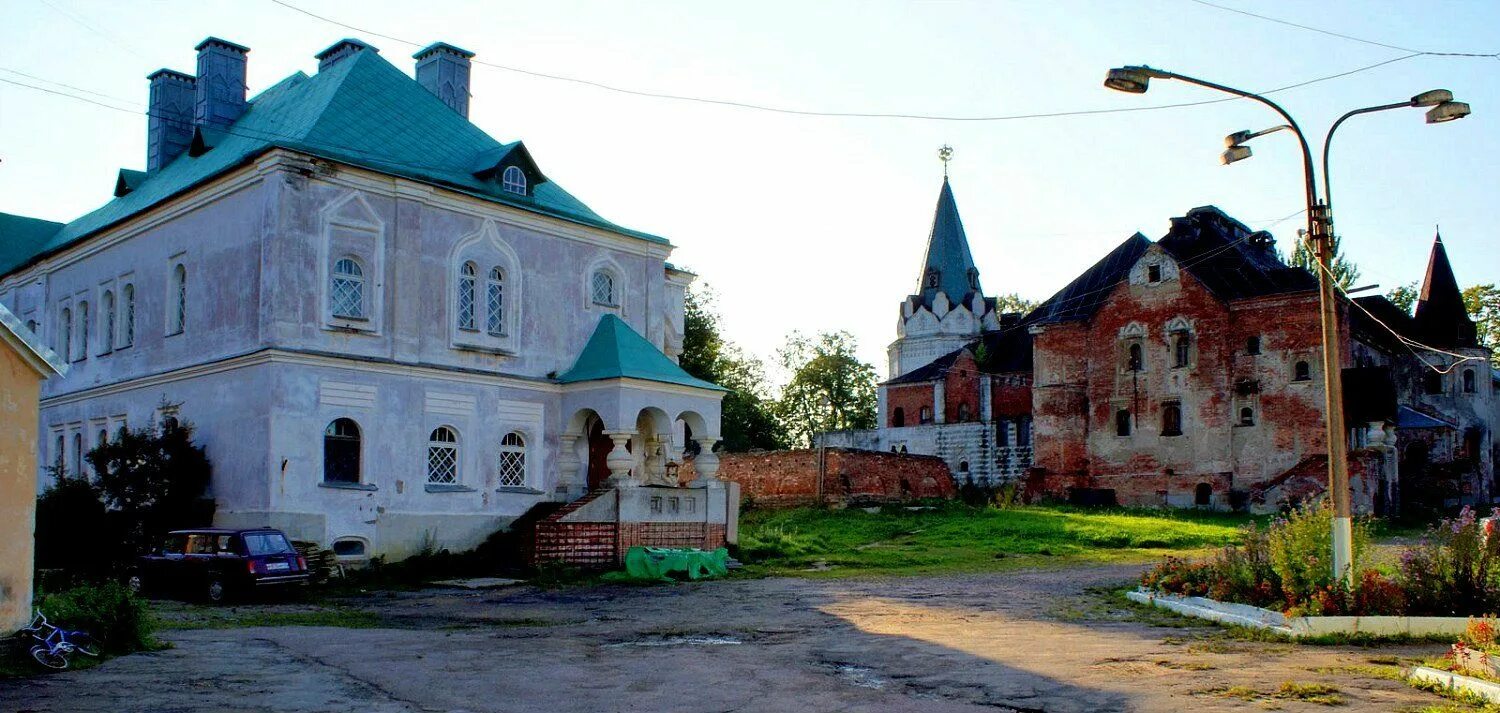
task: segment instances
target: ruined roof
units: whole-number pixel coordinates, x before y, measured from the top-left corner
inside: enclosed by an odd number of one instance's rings
[[[1477,330],[1470,318],[1439,234],[1434,241],[1427,270],[1416,305],[1413,327],[1419,340],[1428,345],[1439,348],[1478,347]]]
[[[557,379],[564,384],[607,379],[631,378],[719,391],[729,391],[723,387],[691,376],[616,315],[605,314],[571,368]]]
[[[939,357],[925,365],[885,382],[888,385],[895,385],[930,382],[942,379],[946,375],[958,358],[968,347],[964,347]]]
[[[973,260],[949,181],[945,175],[938,199],[924,259],[922,272],[919,276],[915,294],[920,296],[924,305],[930,308],[938,291],[946,293],[951,303],[967,303],[972,294],[979,292],[978,272]],[[930,285],[929,276],[937,273],[937,286]]]
[[[1417,335],[1411,315],[1384,296],[1375,295],[1352,298],[1357,307],[1349,310],[1351,328],[1365,342],[1392,352],[1398,351],[1401,347],[1401,343],[1391,331],[1395,331],[1399,336],[1415,339]]]
[[[1151,241],[1137,232],[1127,239],[1062,289],[1027,315],[1025,319],[1028,323],[1045,324],[1073,321],[1092,317],[1107,299],[1114,286],[1126,279],[1129,270],[1151,245]]]
[[[1302,291],[1317,290],[1317,278],[1306,270],[1286,265],[1276,253],[1273,239],[1269,233],[1252,231],[1214,206],[1206,206],[1191,209],[1186,216],[1172,219],[1170,231],[1156,243],[1168,253],[1190,274],[1222,301]]]
[[[98,209],[64,225],[39,221],[33,226],[0,219],[0,274],[6,274],[240,166],[272,148],[283,148],[444,187],[486,200],[658,243],[667,240],[610,223],[551,181],[535,185],[530,196],[505,192],[498,183],[474,175],[476,160],[512,154],[518,144],[497,142],[374,51],[355,52],[314,75],[296,72],[251,99],[244,114],[204,153],[186,152]]]
[[[886,382],[892,385],[932,382],[944,378],[951,370],[961,354],[966,351],[973,355],[979,373],[992,374],[1015,372],[1029,372],[1032,367],[1032,337],[1025,322],[1017,315],[1008,315],[1000,329],[987,331],[978,339],[959,349],[939,357],[925,365]]]

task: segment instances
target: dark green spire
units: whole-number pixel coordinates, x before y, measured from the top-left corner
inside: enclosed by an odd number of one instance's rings
[[[916,293],[925,305],[930,308],[938,291],[944,292],[952,303],[964,303],[972,294],[980,292],[978,273],[973,260],[949,181],[945,175],[938,200],[923,267]]]

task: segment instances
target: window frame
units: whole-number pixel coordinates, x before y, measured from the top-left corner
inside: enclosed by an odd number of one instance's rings
[[[78,322],[78,328],[75,333],[77,340],[76,348],[77,354],[70,361],[79,362],[87,359],[89,355],[90,341],[90,323],[91,325],[89,302],[85,300],[79,300],[75,303],[74,316]]]
[[[485,282],[485,332],[493,337],[503,337],[507,336],[508,322],[505,313],[506,308],[504,296],[506,279],[506,271],[502,266],[494,265],[490,269]]]
[[[1312,381],[1312,369],[1310,361],[1306,360],[1297,360],[1293,366],[1293,382],[1307,382]]]
[[[519,166],[509,165],[502,170],[500,183],[502,191],[516,195],[526,196],[530,195],[530,182],[524,171]]]
[[[478,307],[476,293],[478,264],[472,260],[466,260],[459,264],[456,278],[454,298],[455,318],[455,325],[458,330],[465,332],[477,332],[477,311]]]
[[[1261,354],[1262,342],[1262,337],[1259,335],[1253,335],[1246,338],[1245,347],[1245,354],[1253,356]]]
[[[461,443],[458,430],[454,427],[444,424],[433,428],[429,433],[426,454],[426,485],[455,486],[462,483]],[[448,470],[447,477],[443,478],[438,470]],[[441,459],[435,462],[435,458]]]
[[[1115,436],[1123,438],[1132,436],[1133,432],[1133,418],[1129,409],[1122,409],[1115,410]]]
[[[97,354],[104,355],[112,352],[116,341],[116,332],[118,328],[118,320],[117,316],[118,304],[114,290],[110,288],[104,288],[100,296],[101,318],[104,324],[101,332],[100,347]]]
[[[1256,425],[1255,411],[1253,407],[1248,405],[1243,405],[1238,410],[1238,417],[1236,425],[1240,427],[1252,427]]]
[[[522,489],[527,488],[531,481],[530,471],[529,444],[530,440],[525,433],[519,430],[509,430],[500,438],[497,462],[496,479],[497,487],[503,489],[509,488]],[[520,482],[507,482],[507,478],[519,474]],[[517,442],[511,442],[513,438]]]
[[[589,284],[590,288],[590,300],[593,305],[614,309],[620,307],[620,301],[618,287],[620,282],[610,268],[598,267],[591,272]],[[600,287],[603,283],[607,291],[602,300],[600,296]]]
[[[346,320],[364,322],[369,321],[369,311],[366,305],[366,279],[363,265],[357,256],[347,254],[336,258],[330,267],[328,284],[329,294],[329,319],[335,321]],[[341,312],[341,308],[347,307],[348,296],[340,297],[340,283],[347,285],[343,293],[352,293],[354,313]],[[346,264],[353,272],[345,268]]]
[[[1185,369],[1191,367],[1192,359],[1192,336],[1190,332],[1182,330],[1172,332],[1173,368]]]
[[[325,428],[322,435],[323,464],[320,485],[332,487],[344,487],[364,485],[363,472],[363,428],[352,418],[345,416],[339,416],[330,421]],[[330,441],[337,443],[353,444],[353,479],[330,477],[332,461],[330,457],[329,448]],[[335,433],[335,427],[344,423],[352,425],[354,430],[353,435]]]
[[[1184,426],[1181,402],[1167,402],[1162,405],[1160,437],[1179,437],[1184,435]]]
[[[1477,393],[1477,374],[1473,368],[1467,368],[1462,372],[1461,383],[1461,389],[1462,393],[1471,394]]]
[[[120,288],[122,317],[120,327],[121,336],[115,349],[124,349],[133,346],[135,331],[135,318],[136,314],[135,305],[135,287],[133,282],[126,282]]]
[[[166,315],[167,313],[165,336],[169,337],[183,334],[186,328],[187,294],[188,273],[184,262],[180,259],[173,259],[169,273]]]

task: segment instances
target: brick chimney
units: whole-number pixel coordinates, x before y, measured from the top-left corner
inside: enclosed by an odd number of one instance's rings
[[[378,49],[359,40],[346,38],[316,54],[315,58],[319,60],[318,72],[322,72],[343,59],[361,51],[367,50],[378,53]]]
[[[220,130],[228,129],[246,110],[246,58],[249,48],[210,36],[195,47],[198,52],[194,120],[197,125]]]
[[[468,118],[469,92],[472,52],[439,41],[412,55],[416,60],[416,79],[422,86],[464,117]]]
[[[167,69],[161,69],[149,75],[147,170],[154,171],[164,167],[187,149],[193,134],[195,95],[195,80],[193,76]]]

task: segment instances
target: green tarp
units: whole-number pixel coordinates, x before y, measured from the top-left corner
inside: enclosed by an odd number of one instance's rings
[[[634,579],[669,579],[672,573],[685,573],[688,578],[693,580],[727,575],[728,549],[720,548],[711,552],[695,549],[674,549],[636,546],[629,548],[625,556],[625,571]]]

